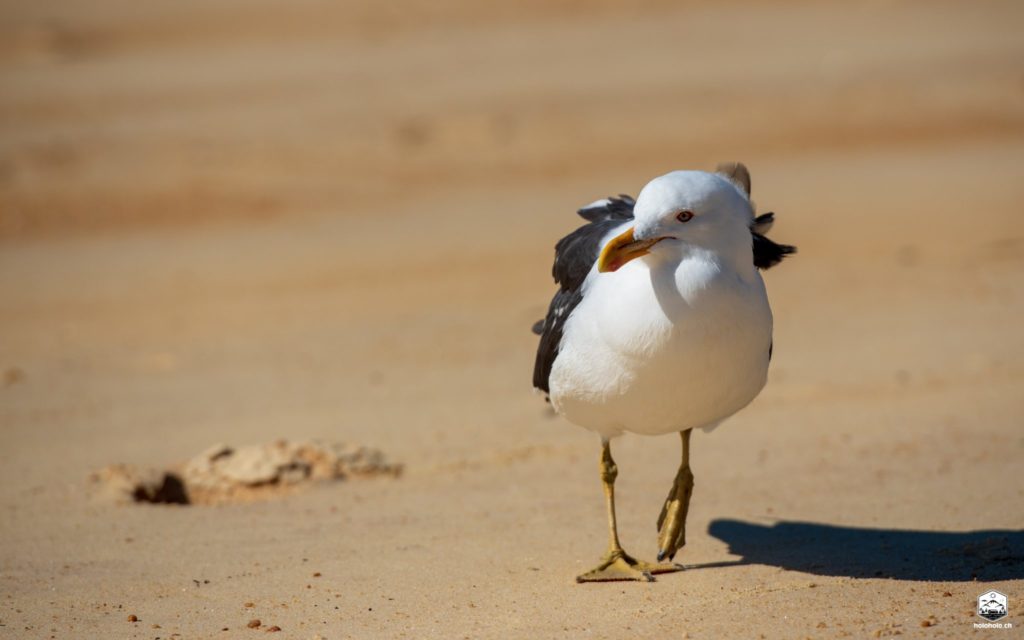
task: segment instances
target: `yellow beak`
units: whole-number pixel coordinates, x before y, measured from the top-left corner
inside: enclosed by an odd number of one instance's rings
[[[598,261],[598,271],[603,273],[616,271],[628,262],[634,259],[648,254],[651,247],[664,238],[637,241],[634,237],[634,228],[629,228],[628,230],[617,236],[607,243],[601,252]]]

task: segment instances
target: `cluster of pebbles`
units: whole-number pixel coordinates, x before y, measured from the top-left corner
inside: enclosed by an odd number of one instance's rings
[[[214,504],[260,500],[295,490],[314,483],[382,475],[395,477],[400,474],[402,466],[388,462],[381,451],[367,446],[317,441],[293,442],[281,440],[270,443],[237,447],[220,444],[210,447],[183,465],[167,470],[145,469],[123,464],[110,465],[92,474],[91,481],[101,495],[119,502],[138,502],[168,504]]]

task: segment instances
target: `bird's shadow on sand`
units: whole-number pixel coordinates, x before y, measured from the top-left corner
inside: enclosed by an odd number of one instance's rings
[[[768,525],[719,518],[709,525],[709,534],[728,544],[730,553],[742,556],[742,560],[715,564],[719,566],[734,564],[761,564],[819,575],[861,578],[887,578],[922,581],[992,581],[1024,578],[1024,530],[987,530],[956,532],[859,528],[804,522],[782,521]]]

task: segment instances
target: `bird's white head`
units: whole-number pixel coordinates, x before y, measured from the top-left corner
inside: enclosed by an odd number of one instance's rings
[[[603,247],[598,263],[598,270],[604,272],[615,271],[631,260],[648,255],[654,258],[680,258],[696,249],[704,250],[750,262],[751,241],[750,226],[753,220],[753,209],[749,199],[749,176],[742,165],[727,165],[725,169],[734,173],[710,173],[698,171],[675,171],[651,180],[639,194],[634,209],[634,226],[611,240]]]

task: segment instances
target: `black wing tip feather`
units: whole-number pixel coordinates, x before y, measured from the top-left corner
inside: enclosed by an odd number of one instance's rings
[[[752,231],[761,235],[766,235],[772,227],[774,223],[774,218],[775,214],[772,212],[767,212],[757,216],[751,226]]]
[[[769,239],[766,235],[774,224],[775,216],[774,212],[767,212],[756,217],[750,227],[752,236],[754,264],[758,269],[767,269],[779,264],[786,256],[797,253],[797,248],[791,245],[779,244]]]
[[[753,243],[753,254],[755,266],[760,269],[768,269],[780,263],[785,257],[796,253],[797,249],[795,246],[776,243],[759,233],[752,231]]]
[[[584,219],[593,222],[608,219],[629,219],[633,217],[633,208],[636,201],[630,196],[623,193],[616,197],[609,197],[577,210],[577,214]]]

